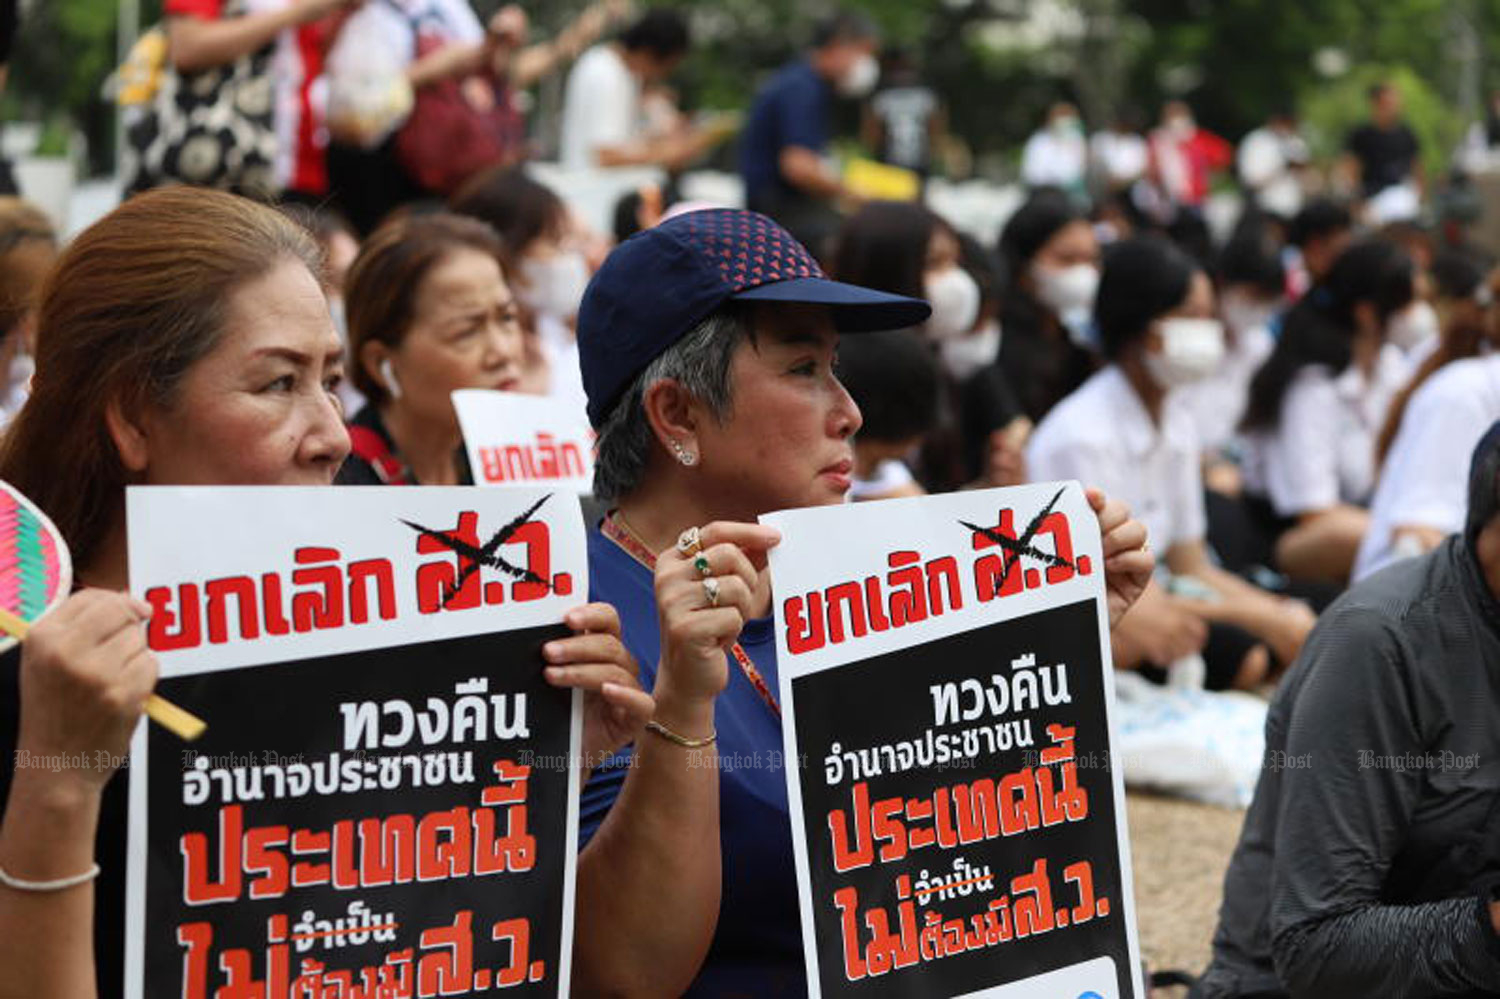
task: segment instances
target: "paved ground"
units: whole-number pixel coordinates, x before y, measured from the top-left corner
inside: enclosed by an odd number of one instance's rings
[[[1132,792],[1126,797],[1132,848],[1135,892],[1142,956],[1151,970],[1182,969],[1198,975],[1206,966],[1221,896],[1223,876],[1243,822],[1243,812]]]

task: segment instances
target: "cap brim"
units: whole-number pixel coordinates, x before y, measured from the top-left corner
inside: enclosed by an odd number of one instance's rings
[[[731,295],[734,300],[826,305],[831,308],[835,327],[841,332],[856,333],[905,328],[924,322],[931,315],[931,307],[926,301],[821,278],[803,277],[767,283]]]

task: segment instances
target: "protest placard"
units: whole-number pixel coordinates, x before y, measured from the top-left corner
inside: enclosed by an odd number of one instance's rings
[[[568,632],[559,622],[587,593],[585,546],[576,496],[539,490],[159,487],[129,490],[127,506],[131,591],[153,606],[147,639],[162,663],[158,690],[208,721],[207,733],[189,747],[155,726],[139,728],[132,745],[126,965],[127,995],[273,999],[308,996],[376,999],[480,993],[502,988],[515,995],[567,995],[577,817],[580,710],[576,696],[543,682],[540,645]]]
[[[561,400],[518,393],[471,389],[455,391],[452,396],[476,485],[554,485],[587,495],[592,487],[594,434],[582,410]]]
[[[1110,762],[1112,688],[1100,537],[1096,518],[1076,482],[783,512],[761,518],[784,534],[771,554],[786,754],[799,765],[786,768],[811,996],[992,996],[1007,999],[1138,999],[1142,992],[1121,778]]]

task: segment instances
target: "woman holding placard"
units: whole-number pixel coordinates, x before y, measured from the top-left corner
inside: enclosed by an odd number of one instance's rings
[[[339,476],[340,484],[445,485],[473,483],[451,394],[457,389],[515,390],[520,383],[523,345],[517,302],[502,268],[502,246],[497,234],[485,223],[453,215],[409,215],[385,224],[368,239],[348,274],[346,296],[353,382],[369,401],[349,423],[353,455]]]
[[[342,376],[342,349],[318,281],[322,261],[309,235],[275,211],[227,194],[177,187],[135,197],[79,236],[63,254],[44,288],[38,316],[37,363],[31,394],[0,448],[0,477],[30,496],[57,525],[71,549],[81,589],[34,625],[20,655],[0,658],[0,745],[6,750],[0,785],[6,802],[0,837],[0,993],[42,997],[122,994],[126,783],[115,777],[157,671],[140,625],[148,609],[128,597],[124,491],[127,484],[330,485],[350,448],[334,390]],[[639,690],[611,608],[591,605],[570,611],[566,622],[582,635],[548,644],[549,682],[588,691],[584,748],[603,753],[631,739],[652,708],[650,698]]]
[[[579,315],[579,347],[591,421],[600,433],[594,492],[616,505],[589,539],[591,590],[613,602],[658,705],[632,756],[596,773],[584,793],[582,837],[598,862],[579,874],[579,887],[600,903],[577,911],[574,964],[580,993],[801,996],[806,988],[786,786],[766,551],[779,541],[776,530],[756,524],[758,515],[779,509],[842,503],[850,487],[859,410],[833,372],[839,334],[913,326],[929,318],[926,302],[827,280],[805,249],[768,218],[739,210],[689,212],[627,241],[613,252],[591,282]],[[1145,585],[1152,565],[1143,529],[1122,507],[1091,491],[1102,531],[1112,622],[1125,612]],[[723,760],[755,762],[722,769]]]

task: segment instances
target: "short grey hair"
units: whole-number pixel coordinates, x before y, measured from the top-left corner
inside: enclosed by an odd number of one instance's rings
[[[707,407],[715,420],[722,425],[732,414],[730,364],[740,341],[751,338],[748,313],[732,305],[716,310],[651,362],[631,384],[603,422],[598,434],[592,493],[601,500],[615,501],[637,488],[644,477],[654,434],[644,409],[644,395],[651,386],[662,380],[674,380]]]

